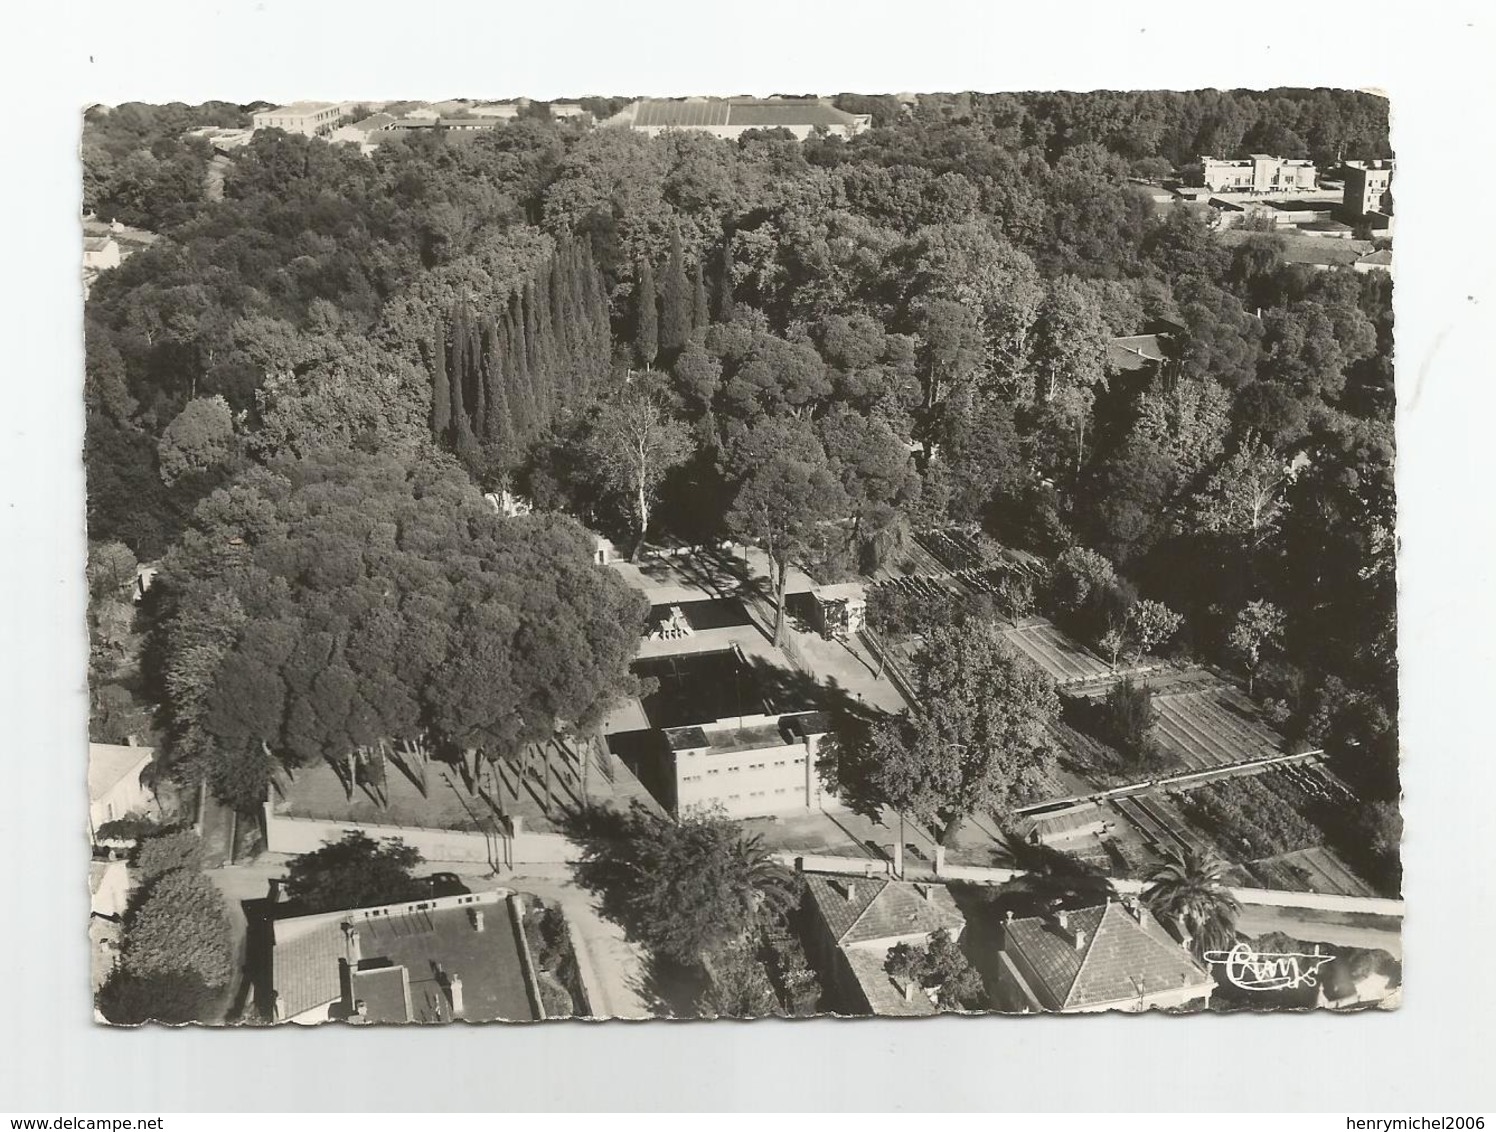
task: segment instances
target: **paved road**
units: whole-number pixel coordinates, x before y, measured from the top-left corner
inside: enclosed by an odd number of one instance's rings
[[[499,885],[534,894],[548,902],[560,904],[573,930],[573,939],[577,948],[594,1015],[599,1018],[638,1019],[657,1017],[661,1011],[652,1004],[645,987],[647,980],[644,951],[624,938],[623,928],[599,915],[592,896],[572,883],[569,865],[521,865],[516,872],[505,871],[498,875],[464,873],[472,864],[446,866],[447,871],[457,871],[469,888],[477,889]],[[441,866],[433,864],[432,871],[441,871]]]
[[[1237,919],[1237,929],[1252,938],[1271,932],[1279,932],[1301,940],[1351,947],[1384,950],[1400,961],[1402,957],[1400,921],[1393,917],[1335,913],[1316,910],[1245,905]]]

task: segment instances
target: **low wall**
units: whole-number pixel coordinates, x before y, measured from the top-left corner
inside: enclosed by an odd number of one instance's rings
[[[358,830],[375,839],[399,838],[420,851],[428,862],[471,862],[510,867],[522,864],[569,863],[581,857],[581,849],[563,835],[522,831],[516,836],[401,826],[362,822],[344,822],[277,815],[267,804],[266,813],[267,851],[292,855],[315,851],[328,842],[341,840],[346,832]]]
[[[800,871],[873,876],[888,875],[891,871],[889,862],[865,857],[856,858],[783,851],[773,853],[775,858],[785,865]]]
[[[1402,918],[1406,909],[1404,901],[1396,899],[1323,894],[1319,893],[1247,888],[1235,888],[1228,890],[1244,905],[1308,909],[1358,914],[1385,916]]]

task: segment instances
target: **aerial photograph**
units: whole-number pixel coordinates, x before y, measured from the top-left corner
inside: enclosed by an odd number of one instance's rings
[[[1393,268],[1395,167],[1383,94],[1325,87],[1180,91],[588,94],[547,101],[472,89],[447,99],[96,104],[81,114],[82,269],[87,500],[89,967],[96,1023],[241,1026],[1048,1014],[1394,1010],[1402,998]]]

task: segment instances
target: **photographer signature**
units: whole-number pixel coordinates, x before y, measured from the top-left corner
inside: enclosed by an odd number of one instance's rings
[[[1248,943],[1238,943],[1229,951],[1206,951],[1203,957],[1208,963],[1222,967],[1227,981],[1241,989],[1251,991],[1276,991],[1318,986],[1317,971],[1336,957],[1322,952],[1316,943],[1312,953],[1278,952],[1256,952]]]

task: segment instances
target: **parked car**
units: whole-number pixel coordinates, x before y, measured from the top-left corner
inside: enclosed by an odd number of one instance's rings
[[[461,880],[457,874],[450,872],[437,872],[422,878],[426,883],[429,889],[429,895],[435,897],[470,894],[471,890]]]

